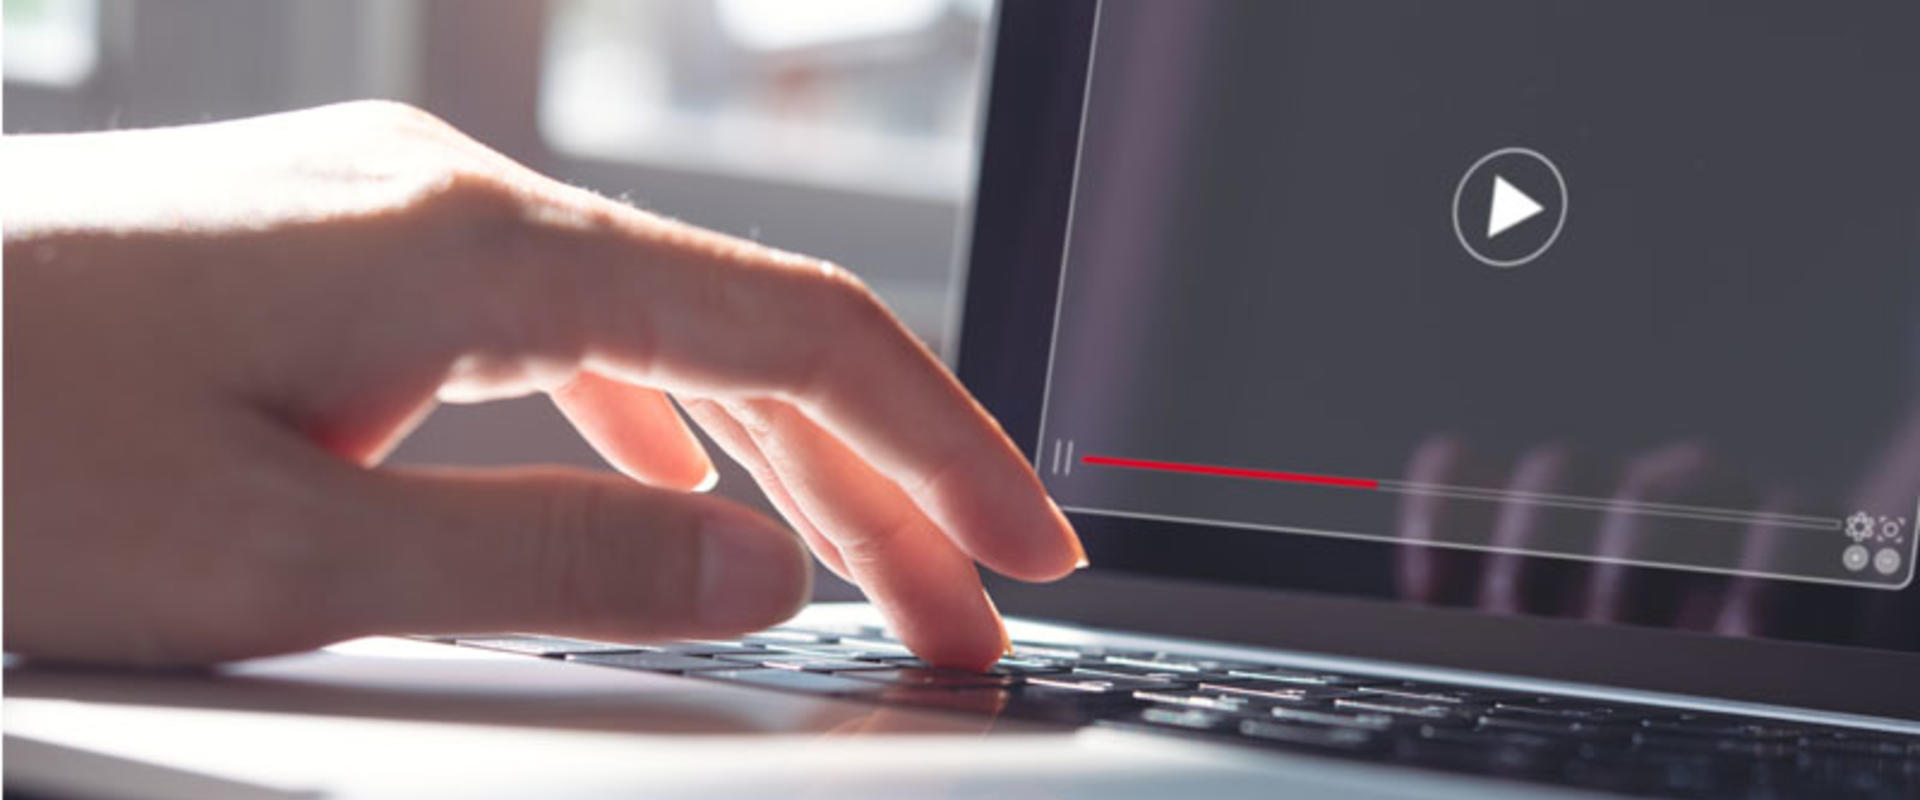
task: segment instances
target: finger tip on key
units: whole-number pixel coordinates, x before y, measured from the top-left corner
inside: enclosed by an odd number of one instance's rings
[[[996,635],[962,637],[957,635],[943,638],[934,642],[925,642],[912,645],[911,649],[926,663],[935,667],[968,671],[982,671],[996,663],[1011,650],[1011,642],[1003,629]]]
[[[977,671],[990,667],[1012,650],[1011,637],[991,597],[982,589],[979,604],[963,603],[971,609],[956,608],[941,616],[938,623],[907,624],[896,626],[901,638],[916,655],[930,665],[943,668]]]

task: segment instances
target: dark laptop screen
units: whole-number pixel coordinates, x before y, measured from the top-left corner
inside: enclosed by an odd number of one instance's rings
[[[1277,2],[1105,0],[1098,10],[1035,455],[1045,483],[1067,510],[1183,538],[1177,551],[1146,537],[1105,557],[1127,569],[1520,613],[1920,650],[1920,607],[1913,584],[1920,504],[1920,4],[1898,3]]]

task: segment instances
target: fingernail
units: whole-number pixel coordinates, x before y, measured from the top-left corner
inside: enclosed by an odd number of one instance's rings
[[[1069,544],[1076,558],[1074,569],[1079,570],[1089,567],[1090,563],[1083,544],[1063,511],[1053,499],[1049,496],[1047,500],[1069,534]]]
[[[711,465],[709,465],[705,474],[701,481],[689,490],[696,493],[705,493],[711,491],[718,483],[720,476],[716,468]]]
[[[694,615],[705,625],[729,631],[744,631],[762,628],[793,616],[810,595],[811,570],[799,542],[790,534],[768,524],[736,519],[730,514],[710,517],[701,525],[701,557]]]
[[[1009,633],[993,599],[989,593],[983,587],[982,592],[983,598],[991,613],[998,629],[1001,645],[1001,652],[1003,656],[1012,655],[1013,647]]]

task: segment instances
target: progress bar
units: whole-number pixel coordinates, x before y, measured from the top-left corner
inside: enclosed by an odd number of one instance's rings
[[[1378,480],[1295,472],[1288,472],[1210,465],[1088,455],[1082,457],[1081,462],[1090,465],[1250,479],[1361,489],[1380,489],[1382,484]]]
[[[1117,457],[1086,454],[1079,459],[1082,464],[1099,467],[1267,481],[1358,490],[1379,491],[1490,502],[1515,503],[1581,510],[1625,512],[1665,517],[1827,531],[1843,529],[1843,519],[1792,515],[1720,508],[1504,490],[1301,472]]]

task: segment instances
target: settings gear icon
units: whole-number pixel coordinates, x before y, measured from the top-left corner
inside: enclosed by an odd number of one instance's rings
[[[1863,542],[1873,537],[1875,533],[1875,521],[1872,516],[1864,512],[1857,512],[1846,519],[1845,534],[1855,542]]]

